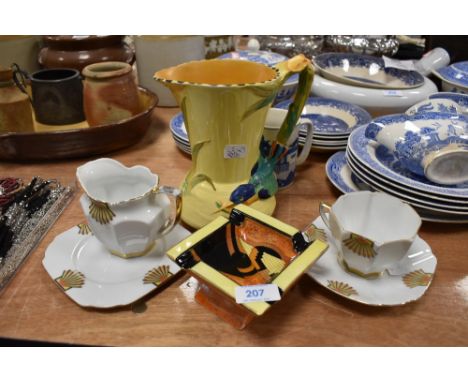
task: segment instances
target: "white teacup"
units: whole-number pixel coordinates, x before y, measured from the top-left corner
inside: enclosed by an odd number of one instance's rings
[[[415,238],[421,225],[421,219],[412,207],[396,198],[380,192],[361,191],[342,195],[331,207],[322,202],[320,206],[320,214],[324,222],[330,230],[338,250],[338,259],[340,263],[346,270],[367,278],[378,277],[387,269],[398,262],[404,257]]]
[[[296,166],[304,163],[308,156],[312,145],[313,131],[313,126],[310,120],[301,118],[296,126],[287,143],[288,148],[286,155],[280,159],[275,168],[275,172],[277,179],[279,188],[285,188],[292,184],[295,178]],[[271,108],[267,114],[263,136],[262,145],[266,144],[270,145],[275,141],[279,131],[288,111],[283,109]],[[307,129],[307,133],[304,145],[299,155],[299,148],[299,125],[305,125]]]
[[[155,241],[170,232],[179,219],[182,202],[179,189],[158,185],[159,178],[147,168],[142,166],[136,166],[128,168],[113,159],[103,158],[85,164],[77,168],[77,177],[85,193],[80,199],[81,206],[92,232],[112,254],[125,258],[142,256],[150,252],[154,246]],[[168,195],[174,198],[175,213],[171,215],[171,203]]]

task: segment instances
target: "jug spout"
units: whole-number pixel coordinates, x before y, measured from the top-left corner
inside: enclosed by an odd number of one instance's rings
[[[77,168],[76,175],[81,186],[88,197],[92,200],[99,202],[110,204],[119,204],[140,198],[150,193],[154,188],[158,186],[158,176],[150,172],[149,169],[143,166],[126,167],[119,162],[108,158],[102,158],[87,163]]]

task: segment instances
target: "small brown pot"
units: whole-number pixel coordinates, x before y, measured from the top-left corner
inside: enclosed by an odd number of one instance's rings
[[[32,111],[31,105],[28,96],[20,91],[14,83],[13,80],[13,71],[9,68],[0,67],[0,134],[7,132],[30,132],[34,131]]]
[[[105,62],[90,65],[84,68],[82,73],[85,78],[84,85],[84,109],[86,118],[90,126],[106,124],[121,121],[131,117],[142,111],[142,107],[134,75],[130,65],[122,62]]]

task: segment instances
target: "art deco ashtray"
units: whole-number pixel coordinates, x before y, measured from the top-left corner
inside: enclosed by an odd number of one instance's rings
[[[187,271],[199,281],[199,289],[196,295],[196,300],[208,309],[238,329],[243,329],[256,317],[264,314],[276,301],[260,301],[241,303],[236,302],[236,288],[240,286],[271,284],[277,285],[282,299],[295,282],[328,248],[323,232],[312,225],[302,232],[293,227],[244,205],[240,205],[231,211],[229,218],[219,217],[170,249],[167,253],[170,258]]]

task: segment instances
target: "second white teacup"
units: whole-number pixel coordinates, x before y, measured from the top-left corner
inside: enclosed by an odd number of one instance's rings
[[[405,255],[416,237],[421,224],[421,219],[412,207],[396,198],[380,192],[361,191],[342,195],[331,207],[322,202],[320,206],[320,214],[324,222],[330,230],[338,250],[339,261],[346,270],[366,278],[378,277],[387,269],[401,260]]]
[[[280,159],[275,168],[275,172],[277,179],[279,188],[285,188],[292,184],[294,180],[296,171],[296,166],[304,163],[308,156],[312,145],[313,131],[313,126],[311,121],[307,119],[299,119],[297,124],[287,143],[288,147],[286,155]],[[288,111],[283,109],[273,108],[268,111],[263,135],[262,145],[270,145],[275,141],[279,131]],[[307,131],[304,146],[299,154],[299,127],[305,124]]]

